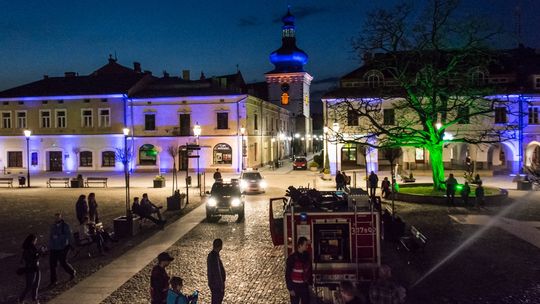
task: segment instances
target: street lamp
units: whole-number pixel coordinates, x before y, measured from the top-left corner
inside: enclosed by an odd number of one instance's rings
[[[241,127],[240,129],[241,137],[241,157],[241,166],[242,170],[245,170],[245,164],[244,160],[246,155],[246,148],[244,139],[245,131],[246,131],[245,127]]]
[[[24,130],[24,136],[26,137],[26,141],[27,159],[27,187],[30,188],[30,161],[29,142],[32,131],[30,130]]]
[[[338,163],[338,148],[337,133],[339,132],[340,126],[338,122],[334,122],[332,126],[332,130],[334,131],[335,135],[334,134],[335,140],[335,157],[336,155],[335,164],[336,168],[335,170],[337,175]]]
[[[127,141],[130,130],[129,128],[123,128],[124,142],[124,151],[122,161],[124,166],[125,182],[126,193],[125,194],[126,218],[128,221],[132,220],[132,215],[130,211],[130,184],[129,169],[129,165],[128,146]]]
[[[199,136],[200,136],[202,131],[201,127],[198,123],[198,122],[194,125],[193,130],[194,136],[196,136],[196,143],[198,147],[199,145]],[[200,172],[199,152],[199,149],[197,149],[197,179],[199,190],[201,189],[201,184],[200,175],[199,170]]]

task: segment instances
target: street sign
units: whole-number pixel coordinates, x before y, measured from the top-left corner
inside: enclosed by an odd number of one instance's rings
[[[188,150],[199,150],[201,149],[199,145],[187,145],[186,148]]]

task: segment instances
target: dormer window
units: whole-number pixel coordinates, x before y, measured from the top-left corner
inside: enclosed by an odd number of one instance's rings
[[[368,87],[373,88],[379,87],[384,85],[384,76],[380,71],[376,70],[373,70],[369,71],[365,74],[364,79],[366,82]]]

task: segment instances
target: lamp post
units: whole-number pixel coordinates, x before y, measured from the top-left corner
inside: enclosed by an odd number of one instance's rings
[[[245,165],[244,161],[246,154],[246,150],[244,138],[245,132],[246,131],[245,127],[241,127],[240,129],[241,137],[241,156],[242,154],[241,161],[241,165],[242,171],[245,170]]]
[[[128,221],[132,220],[132,215],[130,209],[130,183],[129,168],[129,164],[128,147],[127,140],[130,130],[129,128],[123,128],[124,140],[124,153],[122,161],[123,161],[125,178],[125,185],[126,191],[125,196],[126,214],[126,218]]]
[[[337,133],[339,132],[340,126],[338,122],[334,122],[332,128],[333,132],[334,130],[335,144],[335,150],[336,148],[335,154],[336,158],[335,163],[336,168],[335,170],[337,175],[338,163],[338,148]]]
[[[326,126],[323,127],[324,141],[324,161],[323,168],[327,168],[326,166],[330,167],[330,164],[327,164],[328,154],[328,139],[327,135],[329,131],[329,128]]]
[[[27,159],[27,187],[30,188],[30,159],[29,142],[32,131],[30,130],[24,130],[24,136],[26,137],[26,141]]]
[[[198,123],[198,122],[194,125],[193,130],[194,136],[196,136],[196,143],[198,147],[199,145],[199,136],[200,136],[202,131],[201,127]],[[197,179],[199,191],[201,190],[201,187],[200,172],[199,151],[197,148]]]

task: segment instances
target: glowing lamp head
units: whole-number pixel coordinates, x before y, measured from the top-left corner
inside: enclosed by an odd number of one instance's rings
[[[436,129],[439,130],[442,126],[443,125],[439,122],[438,121],[435,125]]]
[[[279,138],[281,141],[285,140],[285,136],[286,138],[285,134],[281,133],[279,134]]]
[[[340,128],[340,126],[338,122],[334,122],[332,126],[332,129],[334,132],[338,132]]]
[[[293,136],[296,138],[300,138],[300,135],[301,134],[297,133]]]
[[[245,127],[241,127],[240,129],[240,133],[243,135],[244,135],[246,130]]]
[[[324,126],[323,130],[324,134],[328,133],[329,131],[329,127],[325,126]]]
[[[24,130],[23,132],[25,137],[28,138],[31,136],[32,131],[30,130]]]
[[[130,129],[128,128],[123,128],[123,132],[124,136],[128,136],[130,131]]]
[[[201,126],[196,123],[193,128],[193,132],[194,136],[198,136],[197,137],[201,135],[202,131]]]

